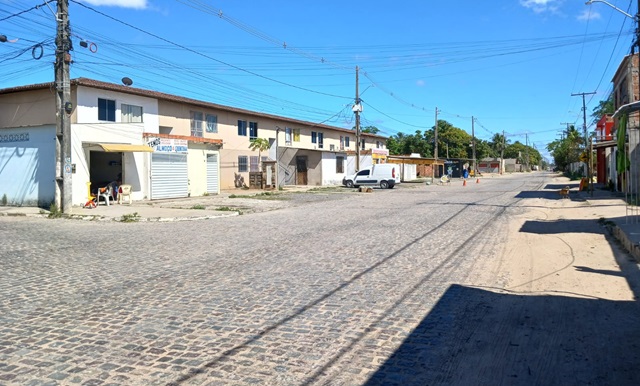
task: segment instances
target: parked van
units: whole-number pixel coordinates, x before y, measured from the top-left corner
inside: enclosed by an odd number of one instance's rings
[[[342,183],[345,186],[350,188],[354,187],[358,187],[362,185],[373,186],[378,186],[383,189],[392,188],[398,183],[400,178],[399,174],[398,165],[394,164],[374,164],[372,167],[360,170],[356,174],[344,177]]]

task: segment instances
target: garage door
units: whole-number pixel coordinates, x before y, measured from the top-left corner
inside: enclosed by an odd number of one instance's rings
[[[176,198],[188,197],[188,179],[187,154],[153,153],[151,165],[151,199]]]
[[[210,194],[219,194],[219,173],[218,154],[207,154],[207,192]]]

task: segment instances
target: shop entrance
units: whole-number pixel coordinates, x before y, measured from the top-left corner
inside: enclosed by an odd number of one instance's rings
[[[123,175],[123,152],[113,152],[91,151],[90,150],[89,171],[91,186],[91,192],[95,194],[99,188],[107,187],[112,182],[122,181]]]

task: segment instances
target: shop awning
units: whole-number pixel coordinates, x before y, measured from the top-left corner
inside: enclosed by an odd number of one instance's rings
[[[119,144],[114,144],[96,143],[95,145],[100,147],[106,152],[154,152],[153,148],[146,145]]]

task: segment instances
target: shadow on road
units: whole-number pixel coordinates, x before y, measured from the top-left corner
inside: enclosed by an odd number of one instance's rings
[[[596,226],[597,221],[592,219],[569,219],[565,220],[545,221],[529,220],[524,223],[520,229],[520,232],[538,234],[561,234],[569,232],[572,233],[590,233],[603,234],[604,230]]]
[[[582,385],[590,384],[640,385],[640,350],[640,331],[637,327],[640,322],[640,308],[637,302],[555,296],[534,296],[498,293],[484,289],[452,285],[432,310],[413,332],[368,381],[367,385]]]

